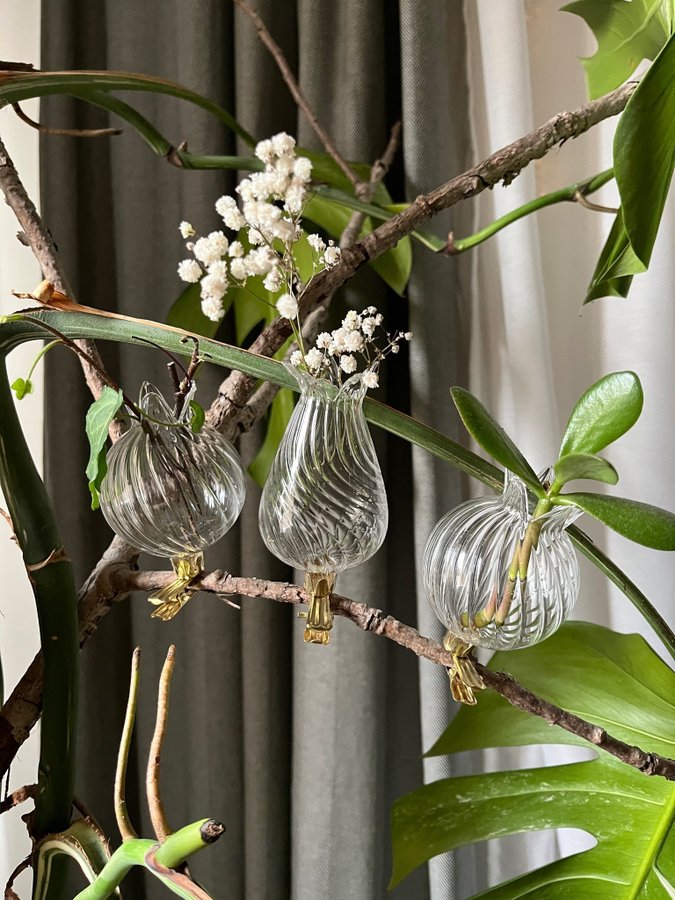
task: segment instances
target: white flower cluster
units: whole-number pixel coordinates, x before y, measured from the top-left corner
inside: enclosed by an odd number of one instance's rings
[[[360,313],[351,309],[342,321],[341,326],[333,331],[319,334],[314,347],[304,354],[300,349],[293,352],[290,359],[291,365],[306,369],[310,374],[327,377],[338,384],[342,382],[343,374],[352,375],[359,367],[358,355],[365,365],[362,375],[362,382],[368,389],[378,387],[378,366],[386,355],[399,353],[401,340],[410,341],[413,332],[397,332],[390,334],[383,328],[383,317],[373,305]]]
[[[280,314],[293,320],[297,315],[297,296],[301,286],[293,254],[293,247],[301,235],[300,219],[311,177],[312,165],[309,159],[296,156],[294,139],[287,134],[281,133],[256,145],[255,154],[264,165],[264,169],[243,180],[236,189],[240,198],[241,208],[234,196],[222,196],[214,205],[226,228],[234,232],[244,231],[246,241],[229,240],[222,231],[215,231],[201,238],[189,222],[180,222],[179,230],[194,258],[182,260],[178,266],[178,275],[186,283],[200,283],[202,311],[216,322],[224,316],[222,301],[230,285],[244,286],[248,277],[261,276],[266,290],[274,294],[284,289],[277,305]],[[314,271],[336,265],[340,257],[340,251],[331,240],[327,246],[319,234],[308,235],[308,241],[315,254]]]

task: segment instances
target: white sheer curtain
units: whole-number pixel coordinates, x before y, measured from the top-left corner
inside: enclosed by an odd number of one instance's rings
[[[673,201],[666,210],[650,270],[635,279],[628,300],[605,298],[581,309],[586,288],[613,218],[570,204],[559,205],[520,221],[472,252],[469,298],[470,385],[524,450],[537,470],[545,467],[555,456],[564,424],[576,399],[587,386],[611,370],[630,369],[638,373],[645,391],[644,411],[634,430],[606,452],[621,474],[613,493],[674,508],[672,387],[675,374],[672,349],[675,330],[673,239]],[[559,11],[559,0],[472,0],[465,5],[470,53],[470,75],[475,154],[479,159],[537,126],[560,110],[574,108],[586,99],[583,68],[577,58],[595,52],[595,41],[582,19]],[[483,225],[534,197],[611,167],[612,138],[617,120],[610,120],[590,133],[548,154],[507,187],[482,194],[476,204],[475,226]],[[650,598],[671,623],[675,620],[672,592],[674,569],[672,556],[645,549],[597,526],[586,517],[580,522]],[[588,846],[586,835],[553,832],[492,842],[487,853],[487,877],[492,885],[543,864],[549,858]],[[582,588],[574,618],[602,623],[622,632],[641,632],[655,649],[662,650],[659,641],[623,595],[582,559]],[[485,764],[493,768],[557,763],[565,758],[565,751],[536,750],[486,753]],[[483,886],[485,874],[466,860],[460,867],[458,896],[463,898]],[[613,184],[598,194],[599,202],[617,206],[617,191]]]
[[[6,696],[24,672],[39,647],[35,607],[18,548],[9,539],[9,531],[4,522],[0,522],[0,648]],[[13,214],[4,203],[0,203],[0,315],[17,308],[10,290],[30,290],[39,282],[40,271],[28,249],[16,240],[17,225]],[[39,67],[40,29],[39,3],[18,5],[5,4],[3,11],[3,27],[0,31],[0,59],[27,62]],[[2,112],[0,126],[2,137],[17,166],[31,197],[37,197],[39,183],[37,134],[7,109]],[[10,873],[31,848],[20,816],[27,811],[23,807],[0,816],[0,885],[4,888]],[[41,368],[34,375],[35,393],[22,401],[21,414],[30,448],[38,465],[42,467],[42,407]],[[34,783],[37,768],[38,750],[37,731],[23,746],[12,767],[12,786]],[[38,345],[32,342],[11,354],[9,364],[10,382],[20,375],[25,377]],[[20,895],[25,896],[28,890],[29,879],[24,875],[17,883]],[[37,116],[37,101],[22,104],[29,115]],[[0,505],[5,506],[0,493]]]

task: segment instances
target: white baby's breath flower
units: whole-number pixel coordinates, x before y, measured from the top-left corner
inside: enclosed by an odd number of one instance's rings
[[[298,349],[291,354],[290,358],[290,362],[293,366],[297,367],[301,365],[303,361],[303,355]]]
[[[255,199],[255,189],[251,179],[244,179],[238,185],[235,190],[241,196],[243,201],[249,201]]]
[[[286,190],[284,207],[290,212],[295,214],[301,211],[305,199],[306,191],[304,186],[300,181],[293,179]]]
[[[223,297],[227,290],[228,285],[226,280],[220,278],[213,274],[208,274],[201,280],[200,291],[202,299],[206,300],[210,298],[215,298],[219,300]]]
[[[271,162],[275,153],[272,140],[268,139],[259,142],[255,148],[255,153],[256,157],[265,163]]]
[[[340,367],[345,373],[350,374],[356,370],[357,366],[357,361],[353,356],[349,355],[342,355],[340,359]]]
[[[298,313],[298,305],[296,299],[290,294],[284,294],[277,300],[276,307],[280,315],[288,319],[294,319]]]
[[[372,316],[376,314],[378,309],[374,306],[370,306],[366,308],[365,312]]]
[[[403,336],[406,341],[410,341],[412,339],[413,333],[410,331],[406,332],[405,332]]]
[[[372,370],[366,370],[363,375],[363,382],[364,386],[368,389],[373,389],[378,387],[379,383],[379,379],[377,373]]]
[[[400,350],[400,346],[397,344],[392,344],[390,350],[392,354],[398,354]]]
[[[306,183],[311,179],[312,165],[311,161],[305,157],[298,157],[295,161],[293,169],[294,176],[301,181]]]
[[[349,310],[342,322],[342,327],[349,331],[352,331],[359,328],[361,324],[361,320],[359,314],[354,310]]]
[[[226,227],[231,230],[238,231],[245,226],[245,220],[234,198],[230,196],[222,196],[215,204],[216,210],[223,220]]]
[[[332,343],[330,349],[334,352],[342,352],[345,348],[345,342],[348,332],[346,328],[338,328],[332,332]]]
[[[278,258],[275,252],[266,246],[254,249],[244,259],[246,270],[248,275],[265,275],[278,264]]]
[[[204,315],[213,321],[218,321],[223,318],[224,314],[221,298],[210,296],[201,301],[201,308]]]
[[[365,344],[363,336],[359,331],[350,331],[345,340],[345,349],[350,352],[359,352],[363,350]]]
[[[278,267],[272,269],[266,276],[263,282],[263,284],[266,290],[274,293],[280,289],[284,277]]]
[[[313,371],[317,371],[324,365],[324,358],[322,353],[317,348],[313,348],[305,355],[305,361],[309,369]]]
[[[229,244],[228,240],[222,232],[212,232],[206,237],[200,238],[195,244],[194,249],[194,253],[197,259],[207,266],[218,261],[224,256],[227,251]]]
[[[309,234],[307,237],[307,241],[310,247],[318,254],[322,253],[326,246],[323,240],[320,235],[316,234]]]
[[[183,239],[187,239],[196,235],[196,231],[190,223],[186,221],[182,221],[179,225],[179,230],[181,235]]]
[[[373,335],[375,330],[376,324],[376,320],[372,316],[368,316],[363,319],[361,325],[361,329],[364,335],[369,338]]]
[[[228,249],[228,254],[230,258],[235,258],[237,259],[243,257],[245,252],[242,244],[238,241],[233,241],[230,245]]]
[[[246,278],[248,273],[245,261],[241,258],[234,258],[230,264],[230,270],[231,276],[239,281],[244,281]]]
[[[282,132],[271,137],[271,144],[274,152],[278,157],[293,154],[295,149],[295,139],[286,133]]]
[[[228,266],[226,260],[219,260],[216,262],[211,264],[208,268],[208,274],[212,275],[223,282],[227,282],[228,272]]]
[[[178,266],[178,275],[181,280],[188,283],[195,283],[199,281],[203,273],[201,267],[197,261],[192,259],[181,260]]]
[[[328,246],[324,252],[323,257],[323,261],[327,268],[333,267],[339,262],[341,255],[341,251],[339,247],[335,246]]]
[[[316,342],[316,346],[321,349],[327,349],[330,347],[332,340],[331,334],[327,332],[323,332],[318,335]]]
[[[375,324],[378,326],[382,324],[384,316],[380,313],[378,313],[374,316],[375,320]]]

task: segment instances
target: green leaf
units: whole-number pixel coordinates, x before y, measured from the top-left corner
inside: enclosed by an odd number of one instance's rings
[[[372,267],[393,290],[402,296],[409,279],[412,265],[412,252],[409,238],[403,238],[395,247],[369,262]],[[351,213],[343,206],[318,194],[314,194],[304,208],[303,216],[316,224],[337,240],[345,229],[351,217]],[[359,236],[365,235],[373,230],[372,221],[367,217]]]
[[[578,453],[595,454],[619,438],[633,426],[641,414],[643,403],[643,393],[639,378],[635,373],[627,371],[608,374],[589,387],[575,405],[567,425],[559,453],[560,457]]]
[[[190,428],[195,434],[202,430],[205,420],[205,412],[203,407],[198,402],[191,400],[189,404],[192,411],[192,416],[190,420]]]
[[[271,405],[268,418],[266,437],[256,457],[248,468],[249,473],[260,486],[264,485],[276,453],[294,409],[295,399],[293,391],[287,388],[282,388],[276,395]]]
[[[24,379],[19,377],[12,383],[11,388],[15,393],[17,400],[22,400],[27,395],[33,393],[34,387],[33,382],[29,379]]]
[[[221,322],[214,322],[203,314],[201,306],[200,283],[188,284],[171,307],[167,316],[167,325],[210,338],[215,337]],[[229,308],[232,302],[229,291],[224,297],[224,305]]]
[[[672,178],[675,161],[675,38],[671,37],[644,77],[629,101],[619,121],[614,138],[614,170],[623,210],[624,225],[634,253],[646,268],[649,263]]]
[[[54,863],[57,857],[69,857],[74,859],[90,883],[96,879],[111,858],[109,847],[104,834],[92,819],[77,819],[66,831],[49,836],[39,843],[36,854],[35,886],[33,894],[34,900],[47,900],[56,893],[50,884]],[[119,891],[112,889],[107,896],[120,896]]]
[[[577,827],[593,835],[598,843],[593,848],[542,867],[479,895],[502,900],[530,897],[629,900],[639,897],[667,898],[668,892],[650,893],[649,885],[660,876],[673,888],[672,869],[661,849],[675,818],[675,785],[661,778],[650,778],[598,749],[598,758],[588,762],[450,778],[430,784],[396,801],[392,816],[394,866],[391,887],[433,856],[457,847],[506,835],[560,827]],[[488,667],[507,671],[536,694],[604,728],[623,741],[671,758],[675,753],[675,675],[638,635],[620,635],[600,626],[575,622],[566,624],[552,638],[526,650],[495,654]],[[535,744],[589,744],[513,707],[489,689],[480,695],[477,707],[463,707],[431,752],[435,755],[469,750]]]
[[[555,473],[555,481],[559,487],[571,481],[581,479],[594,480],[614,485],[618,482],[618,474],[613,466],[607,460],[594,454],[580,453],[576,453],[564,456],[557,461],[554,467]]]
[[[594,99],[616,88],[629,78],[643,59],[655,59],[671,33],[665,16],[660,14],[662,8],[667,5],[668,0],[590,0],[576,0],[561,9],[582,17],[592,30],[598,43],[598,50],[593,56],[582,60],[586,73],[589,97]]]
[[[554,498],[554,502],[564,505],[575,505],[602,522],[618,533],[637,543],[658,550],[675,550],[675,515],[667,510],[648,504],[623,498],[592,493],[570,493]]]
[[[124,402],[122,390],[117,390],[105,385],[98,399],[90,406],[86,416],[85,430],[90,443],[90,456],[86,471],[92,498],[92,509],[97,509],[99,505],[99,489],[106,471],[105,458],[105,445],[107,440],[109,426]]]
[[[619,210],[599,258],[583,305],[599,298],[609,296],[627,297],[634,275],[647,271],[633,251],[624,226],[622,211]]]
[[[89,99],[89,92],[94,92],[93,103],[100,92],[123,91],[137,91],[163,94],[185,100],[202,108],[212,114],[250,146],[255,145],[255,139],[223,108],[197,93],[177,83],[144,74],[107,71],[65,71],[26,73],[5,72],[0,75],[0,102],[12,103],[31,98],[59,94],[72,94],[83,100]]]
[[[480,401],[468,391],[460,387],[452,387],[450,393],[463,423],[470,434],[489,455],[522,479],[538,497],[545,497],[545,492],[534,471],[521,452],[504,430],[492,417]]]

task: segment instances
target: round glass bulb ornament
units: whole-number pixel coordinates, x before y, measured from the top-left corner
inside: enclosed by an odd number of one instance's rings
[[[427,597],[434,612],[447,628],[445,648],[465,654],[473,646],[495,650],[523,648],[541,641],[555,632],[569,615],[577,598],[579,586],[579,567],[575,551],[565,529],[582,513],[578,508],[557,506],[536,517],[529,515],[526,486],[518,477],[507,471],[503,495],[472,500],[459,506],[440,519],[428,539],[423,556],[423,578]]]
[[[329,644],[332,623],[330,597],[337,575],[366,561],[380,548],[388,528],[388,505],[382,475],[362,407],[366,390],[361,373],[353,375],[339,387],[291,366],[286,366],[298,383],[300,396],[267,478],[259,507],[259,526],[264,543],[273,554],[288,565],[305,571],[305,586],[310,596],[304,639],[308,643]]]
[[[107,457],[107,472],[100,489],[100,504],[104,517],[115,533],[133,546],[153,555],[170,558],[177,577],[176,581],[150,598],[157,607],[152,616],[168,620],[179,611],[192,594],[188,584],[203,571],[203,550],[221,538],[237,520],[245,500],[245,476],[239,456],[229,441],[214,429],[205,425],[196,434],[189,426],[191,393],[186,397],[180,415],[175,415],[156,388],[147,382],[141,388],[139,406],[144,415],[141,423],[137,422],[114,444]]]

